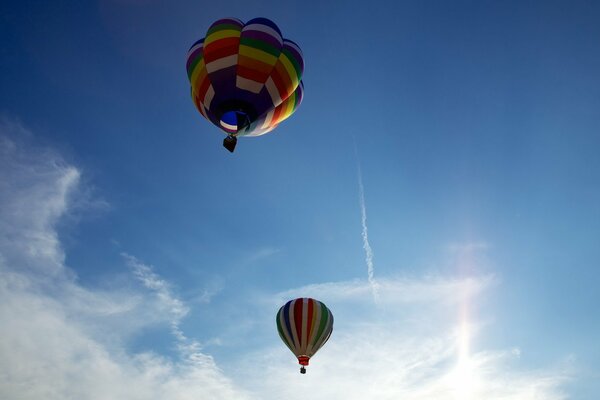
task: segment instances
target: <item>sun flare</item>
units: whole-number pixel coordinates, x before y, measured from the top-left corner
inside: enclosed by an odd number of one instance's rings
[[[475,393],[478,385],[479,379],[476,366],[470,352],[470,343],[472,334],[469,320],[468,305],[467,298],[463,299],[460,311],[460,323],[456,337],[457,353],[457,363],[448,375],[448,383],[451,390],[457,400],[468,400],[476,398]]]

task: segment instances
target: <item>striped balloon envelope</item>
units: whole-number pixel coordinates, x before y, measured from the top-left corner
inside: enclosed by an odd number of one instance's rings
[[[300,373],[306,373],[305,366],[309,366],[309,360],[328,340],[332,332],[334,319],[330,310],[320,301],[310,298],[298,298],[289,301],[283,306],[279,310],[276,317],[276,322],[279,334],[282,340],[298,359],[301,366]]]
[[[280,30],[275,23],[265,18],[256,18],[245,23],[233,17],[215,21],[209,28],[205,37],[194,43],[188,52],[186,64],[192,99],[199,113],[219,128],[233,140],[240,136],[258,136],[271,131],[296,111],[303,98],[303,89],[302,78],[304,63],[301,50],[293,41],[283,38]]]

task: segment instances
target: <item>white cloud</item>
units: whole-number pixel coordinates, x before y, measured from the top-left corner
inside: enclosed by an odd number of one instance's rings
[[[285,398],[291,400],[302,399],[309,390],[313,399],[390,399],[406,398],[422,400],[465,399],[514,400],[561,399],[567,398],[560,388],[571,378],[571,362],[567,360],[539,370],[526,369],[520,363],[521,349],[497,350],[479,349],[474,345],[489,327],[481,324],[475,317],[462,312],[481,297],[494,281],[492,277],[453,279],[434,277],[417,280],[380,278],[380,301],[376,306],[369,300],[371,295],[369,282],[359,281],[313,285],[277,294],[266,301],[279,303],[291,297],[314,296],[324,301],[332,310],[336,319],[331,339],[312,360],[305,377],[300,375],[294,357],[282,343],[259,351],[249,356],[239,373],[253,390],[269,394],[268,399]],[[255,384],[262,376],[269,376],[265,383]]]

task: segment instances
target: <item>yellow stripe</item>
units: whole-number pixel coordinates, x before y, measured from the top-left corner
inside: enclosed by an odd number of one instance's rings
[[[286,119],[292,114],[294,110],[293,105],[294,107],[293,101],[289,101],[287,105],[286,104],[286,109],[283,115],[285,115],[281,118],[281,122],[282,121]]]
[[[231,30],[222,30],[220,31],[214,32],[214,33],[206,37],[204,45],[205,47],[209,44],[221,39],[228,38],[239,38],[241,34],[241,31]]]
[[[299,83],[297,74],[295,69],[294,68],[292,63],[284,53],[281,53],[279,60],[283,65],[292,81],[294,89],[298,86]]]
[[[205,64],[203,58],[198,64],[194,70],[193,70],[191,78],[192,86],[195,87],[200,83],[199,79],[203,71],[206,71]]]
[[[283,109],[278,118],[277,123],[280,123],[289,117],[293,112],[293,101],[289,101],[292,100],[290,96],[285,102],[281,104],[282,109]]]
[[[277,57],[274,56],[268,53],[258,49],[243,45],[240,45],[239,54],[249,57],[253,59],[258,60],[272,66],[277,62]]]

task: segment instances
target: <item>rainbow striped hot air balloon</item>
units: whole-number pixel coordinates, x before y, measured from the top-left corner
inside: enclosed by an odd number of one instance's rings
[[[271,131],[292,114],[300,104],[303,96],[303,85],[301,79],[304,65],[301,50],[293,41],[283,38],[281,32],[275,23],[265,18],[255,18],[246,23],[234,18],[220,19],[212,24],[207,32],[206,37],[193,44],[187,54],[187,72],[191,87],[191,96],[196,107],[203,116],[227,134],[224,145],[229,151],[233,152],[238,136],[258,136]]]
[[[298,359],[301,366],[300,373],[306,373],[305,366],[309,366],[309,360],[327,341],[332,333],[333,325],[333,316],[330,310],[320,301],[310,298],[299,298],[289,301],[283,306],[279,310],[276,317],[276,321],[279,334],[282,340]]]

